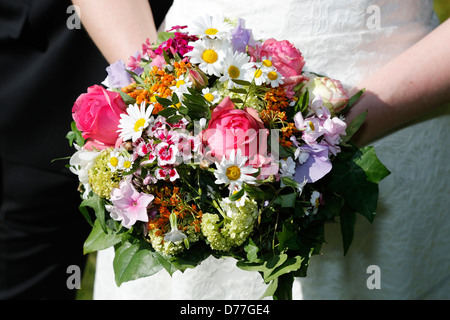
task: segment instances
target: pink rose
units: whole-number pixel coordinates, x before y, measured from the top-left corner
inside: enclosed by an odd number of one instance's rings
[[[236,109],[230,98],[226,97],[213,111],[207,129],[203,131],[202,138],[205,148],[205,153],[206,157],[213,161],[221,161],[224,155],[228,158],[233,150],[241,149],[242,155],[247,156],[249,160],[253,159],[255,155],[262,155],[266,154],[267,148],[267,140],[268,132],[260,118],[256,110],[247,107],[242,110]]]
[[[280,73],[284,78],[284,86],[292,88],[303,80],[304,78],[301,73],[305,63],[301,53],[293,44],[286,40],[280,41],[273,39],[268,39],[263,44],[256,47],[249,47],[249,52],[255,60],[261,60],[263,57],[272,58],[273,65]]]
[[[83,139],[89,139],[86,145],[89,148],[93,146],[98,149],[104,149],[108,147],[114,147],[119,136],[117,132],[121,113],[125,112],[127,107],[121,98],[119,93],[106,90],[101,86],[95,85],[88,88],[87,93],[81,94],[77,99],[72,110],[72,115],[77,127],[82,133]]]

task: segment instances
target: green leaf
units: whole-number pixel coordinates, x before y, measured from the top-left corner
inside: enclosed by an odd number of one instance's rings
[[[362,167],[357,162],[361,162],[365,165],[364,154],[359,150],[353,152],[349,157],[349,152],[341,152],[338,157],[336,157],[330,177],[331,177],[328,187],[334,192],[342,196],[347,204],[354,210],[366,217],[372,223],[377,208],[378,196],[378,184],[368,180],[366,173]],[[376,174],[371,174],[376,176]]]
[[[343,241],[344,255],[346,255],[347,254],[351,244],[353,240],[355,223],[356,221],[356,213],[350,208],[346,206],[345,206],[341,212],[340,215],[340,224],[342,237]]]
[[[166,41],[175,36],[175,33],[171,32],[167,32],[163,31],[164,32],[159,32],[158,35],[157,40],[157,44],[161,44]]]
[[[85,141],[82,135],[81,131],[79,131],[76,125],[75,121],[72,121],[71,126],[71,130],[66,136],[66,137],[69,141],[70,146],[74,146],[73,145],[74,140],[78,146],[83,147],[85,143]]]
[[[163,117],[168,118],[176,114],[177,110],[177,109],[172,107],[168,107],[158,112],[158,115]]]
[[[278,283],[277,288],[274,294],[273,295],[273,299],[276,300],[292,300],[292,289],[294,280],[294,276],[291,274],[285,274],[279,278],[278,279]]]
[[[348,106],[348,107],[352,107],[360,98],[365,91],[365,89],[362,89],[359,91],[349,99]]]
[[[247,259],[249,262],[253,262],[257,260],[258,256],[257,254],[259,250],[258,246],[256,246],[252,239],[249,239],[249,243],[244,247],[244,249],[247,254]]]
[[[250,82],[243,80],[235,79],[231,79],[233,82],[239,85],[246,86],[250,86],[251,84]]]
[[[243,94],[247,94],[247,90],[240,88],[232,88],[234,89],[229,89],[230,92],[234,93]]]
[[[125,104],[130,105],[130,104],[133,105],[136,103],[136,99],[130,96],[124,92],[123,92],[120,90],[118,91],[121,97]]]
[[[266,297],[269,297],[274,295],[278,287],[278,278],[277,278],[270,282],[270,283],[267,287],[265,292],[261,298],[259,299],[262,299]]]
[[[167,123],[174,124],[172,123],[177,123],[184,118],[183,117],[182,115],[175,115],[173,116],[172,116],[166,119]]]
[[[95,220],[94,226],[84,244],[83,248],[84,254],[101,250],[108,248],[113,246],[121,241],[121,236],[112,230],[108,230],[106,234],[100,225],[99,220]]]
[[[365,172],[367,177],[367,180],[374,183],[378,183],[382,181],[386,177],[391,173],[378,158],[375,153],[375,148],[372,146],[368,146],[361,149],[362,155],[356,159],[356,164],[360,166]]]
[[[170,100],[166,98],[158,97],[160,96],[155,95],[155,97],[158,103],[159,103],[163,106],[165,107],[169,107],[169,106],[173,105],[173,102]]]
[[[295,107],[295,111],[298,112],[302,112],[302,113],[306,110],[307,110],[309,103],[309,92],[307,88],[305,91],[300,97]]]
[[[97,194],[93,193],[88,199],[83,200],[79,207],[80,210],[87,220],[90,221],[90,217],[88,212],[85,207],[89,207],[93,209],[95,213],[95,215],[105,233],[107,230],[105,219],[105,200],[99,197]]]
[[[238,192],[234,193],[230,196],[229,197],[230,200],[233,201],[239,200],[244,194],[245,191],[244,188],[241,188]]]
[[[281,276],[297,270],[300,268],[304,257],[298,256],[291,258],[288,259],[280,265],[275,268],[267,277],[265,274],[265,281],[266,283],[271,281]]]
[[[150,276],[160,271],[163,267],[156,257],[149,244],[133,244],[126,242],[116,248],[113,262],[113,266],[115,274],[115,280],[118,287],[123,283],[141,278]]]
[[[286,208],[295,208],[296,202],[296,201],[298,194],[297,192],[293,193],[292,193],[284,195],[278,196],[273,203],[281,205],[281,207]]]
[[[349,99],[349,101],[346,107],[339,113],[344,114],[360,99],[360,98],[365,91],[365,89],[363,89],[359,91]]]
[[[346,135],[342,137],[342,143],[344,144],[348,142],[360,128],[364,122],[365,119],[367,115],[367,111],[360,114],[350,123],[346,129]]]

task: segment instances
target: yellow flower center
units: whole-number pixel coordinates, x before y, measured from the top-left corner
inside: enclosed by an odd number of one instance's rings
[[[239,67],[238,69],[236,66],[231,65],[228,69],[228,73],[230,77],[230,78],[234,79],[239,77],[240,73]]]
[[[212,49],[208,49],[204,51],[202,55],[202,59],[207,63],[211,64],[215,63],[218,59],[218,56],[216,52]]]
[[[176,83],[176,87],[179,88],[181,88],[179,87],[185,84],[185,81],[183,80],[178,80]]]
[[[110,164],[114,167],[116,167],[118,164],[118,158],[116,157],[112,157],[110,160]]]
[[[227,176],[229,180],[235,181],[235,180],[239,179],[239,178],[241,174],[240,168],[237,166],[233,165],[233,166],[228,167],[226,171],[226,176]]]
[[[131,167],[131,162],[127,160],[123,163],[124,168],[128,168],[127,169]]]
[[[315,128],[314,124],[310,121],[308,123],[310,129],[313,131],[315,130]]]
[[[266,67],[271,67],[272,65],[272,61],[271,61],[267,59],[263,61],[263,65]]]
[[[210,102],[212,102],[214,99],[214,95],[210,93],[206,93],[204,96],[204,98]]]
[[[277,79],[278,78],[278,74],[274,71],[272,71],[268,73],[268,78],[273,81]]]
[[[217,34],[219,31],[217,29],[213,28],[209,28],[205,30],[205,34],[207,35],[211,35],[209,36]]]
[[[135,122],[134,128],[135,132],[137,132],[141,130],[141,129],[145,124],[145,119],[143,118],[141,118]]]
[[[262,75],[262,71],[259,69],[255,71],[254,77],[257,78],[261,77]]]

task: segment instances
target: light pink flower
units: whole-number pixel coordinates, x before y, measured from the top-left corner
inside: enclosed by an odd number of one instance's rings
[[[122,225],[127,228],[130,228],[138,221],[148,222],[148,218],[147,209],[149,205],[154,199],[154,195],[138,192],[132,185],[130,179],[128,179],[121,182],[120,187],[112,190],[111,195],[112,206],[107,204],[106,209],[109,211],[112,218],[117,221],[121,221]]]

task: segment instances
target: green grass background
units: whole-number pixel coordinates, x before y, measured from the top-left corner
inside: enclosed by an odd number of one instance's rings
[[[77,291],[77,300],[92,300],[93,296],[93,284],[95,276],[95,272],[96,254],[89,254],[87,257],[87,261],[81,284],[81,289]],[[434,8],[441,22],[445,20],[450,17],[450,0],[434,0]]]

